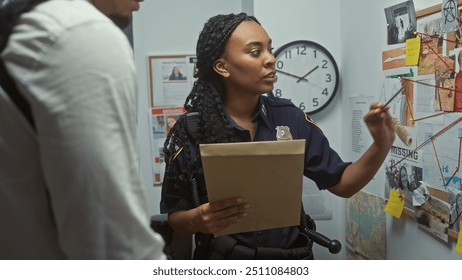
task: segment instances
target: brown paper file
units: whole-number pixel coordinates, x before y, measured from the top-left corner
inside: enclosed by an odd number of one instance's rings
[[[291,141],[275,141],[211,144],[201,144],[200,149],[209,201],[215,201],[236,196],[242,196],[251,206],[246,217],[237,223],[215,234],[215,236],[296,225],[300,224],[301,202],[305,144],[305,140],[293,140]]]

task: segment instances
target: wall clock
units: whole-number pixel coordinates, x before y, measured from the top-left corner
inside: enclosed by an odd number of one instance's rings
[[[309,114],[317,113],[326,108],[336,95],[339,84],[339,71],[335,60],[328,50],[319,44],[311,41],[303,40],[298,40],[287,43],[275,51],[277,80],[274,86],[273,93],[275,96],[289,99],[298,107],[305,112]]]

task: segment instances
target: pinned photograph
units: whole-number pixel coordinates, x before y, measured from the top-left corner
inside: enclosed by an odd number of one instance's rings
[[[416,220],[420,228],[428,232],[438,238],[446,242],[448,241],[448,229],[449,223],[448,219],[449,215],[449,204],[435,197],[430,197],[432,198],[420,207],[416,207]]]
[[[413,1],[407,1],[402,3],[389,7],[384,10],[385,12],[388,28],[387,26],[388,36],[388,44],[391,45],[395,44],[404,43],[407,39],[411,38],[415,38],[416,24],[416,15]]]

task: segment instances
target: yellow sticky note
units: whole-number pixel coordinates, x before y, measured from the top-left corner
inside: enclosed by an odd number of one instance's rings
[[[421,40],[420,36],[415,38],[407,39],[406,42],[406,66],[413,66],[418,64],[419,60],[420,51],[421,45]]]
[[[390,192],[388,202],[384,210],[387,213],[399,219],[404,209],[405,201],[405,195],[391,188]]]
[[[458,239],[455,249],[456,251],[457,252],[462,254],[462,230],[459,230]],[[462,229],[462,219],[460,222],[460,227],[458,228]]]

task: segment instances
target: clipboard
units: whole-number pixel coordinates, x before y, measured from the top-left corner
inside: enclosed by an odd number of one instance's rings
[[[251,205],[246,216],[242,220],[215,234],[217,236],[282,227],[300,225],[301,203],[305,145],[305,139],[301,140],[275,141],[204,144],[199,145],[203,165],[205,180],[209,201],[215,201],[236,196],[240,196]]]

